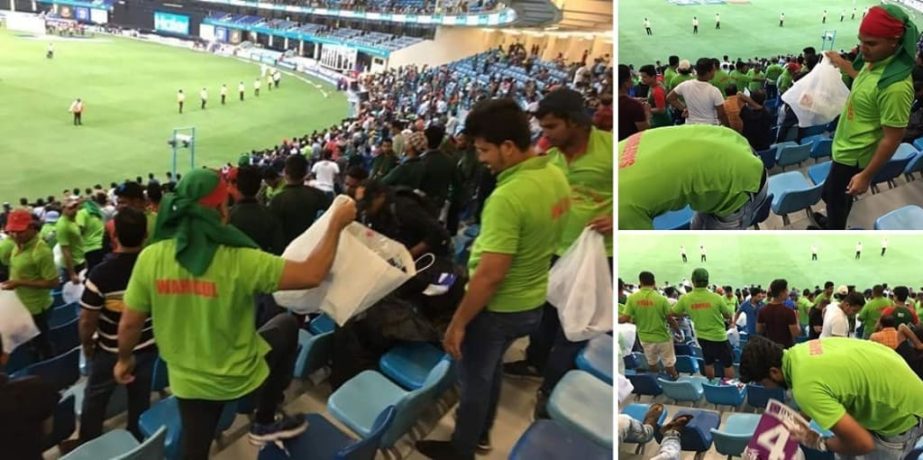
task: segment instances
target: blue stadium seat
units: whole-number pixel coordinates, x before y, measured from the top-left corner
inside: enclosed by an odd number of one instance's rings
[[[810,157],[815,159],[816,163],[822,158],[833,156],[832,155],[832,139],[827,138],[816,140],[812,145],[811,150]]]
[[[877,184],[884,182],[888,183],[889,189],[897,186],[895,179],[903,173],[909,163],[916,155],[917,151],[910,144],[902,143],[892,157],[876,174],[871,183],[871,190],[873,194],[879,191]]]
[[[769,389],[757,384],[749,383],[746,388],[747,394],[747,403],[749,406],[759,410],[763,410],[771,399],[775,399],[783,403],[785,402],[785,394],[783,389],[779,388]]]
[[[753,217],[753,221],[748,223],[747,227],[753,227],[758,230],[759,228],[759,224],[763,222],[768,218],[771,211],[771,207],[774,196],[772,193],[768,193],[762,205],[755,212]]]
[[[790,225],[788,214],[794,212],[804,210],[810,218],[811,207],[820,201],[823,185],[811,185],[800,172],[787,172],[769,176],[769,190],[773,195],[772,209],[775,214],[782,216],[784,225]]]
[[[611,385],[613,384],[613,338],[605,333],[590,340],[584,348],[578,355],[576,361],[577,368],[590,373],[598,378]]]
[[[331,332],[336,328],[336,323],[325,313],[323,313],[311,320],[308,331],[312,333],[312,334],[317,335],[327,332]]]
[[[909,182],[915,180],[915,176],[914,175],[916,172],[923,171],[923,152],[917,152],[907,165],[904,171],[905,179]]]
[[[382,438],[381,447],[389,448],[415,425],[420,414],[439,397],[438,389],[442,387],[450,374],[451,361],[443,360],[431,371],[423,387],[417,390],[407,391],[377,372],[367,370],[352,378],[335,391],[328,399],[328,411],[337,419],[363,438],[370,436],[375,421],[380,413],[389,406],[395,406],[397,410],[395,422]]]
[[[803,145],[813,145],[822,140],[828,140],[831,138],[825,134],[816,134],[808,136],[802,138],[800,144]]]
[[[333,345],[333,332],[326,332],[318,334],[313,334],[303,329],[299,329],[299,351],[297,356],[293,375],[297,378],[304,379],[317,370],[322,368],[327,365],[330,359]]]
[[[729,406],[736,410],[743,402],[745,398],[745,390],[735,385],[718,385],[705,382],[702,385],[705,399],[708,403],[713,404],[720,410],[719,406]]]
[[[832,165],[832,161],[825,161],[827,162],[820,163],[813,165],[808,168],[808,176],[815,185],[822,185],[825,181],[831,169]]]
[[[165,459],[170,460],[177,460],[181,457],[180,446],[180,441],[182,434],[182,428],[178,404],[175,397],[171,396],[154,404],[139,417],[139,429],[146,439],[150,437],[166,426],[164,445]],[[232,425],[236,414],[236,402],[227,403],[222,413],[216,431],[216,436],[225,431]]]
[[[27,344],[22,344],[16,348],[9,355],[8,361],[3,368],[5,373],[9,374],[13,374],[37,362],[37,358],[32,348]]]
[[[675,355],[681,355],[692,356],[693,354],[690,344],[680,343],[674,343],[674,351]]]
[[[639,368],[639,364],[637,358],[634,353],[626,355],[622,358],[623,362],[624,368],[632,370]]]
[[[382,373],[399,385],[408,390],[413,390],[421,388],[432,370],[439,362],[448,356],[443,350],[428,343],[414,342],[406,342],[393,347],[379,359],[379,367]]]
[[[655,230],[689,230],[694,213],[690,206],[686,206],[685,208],[674,211],[669,211],[654,218],[653,225]]]
[[[699,376],[681,376],[678,380],[672,381],[659,377],[658,382],[663,389],[664,395],[677,403],[686,402],[690,402],[694,404],[702,399],[704,394],[703,383],[708,381],[706,378]]]
[[[693,417],[680,433],[680,440],[682,451],[705,452],[710,450],[713,442],[713,438],[711,430],[720,427],[720,416],[717,412],[692,409],[683,409],[678,412],[674,418],[684,415],[692,415]],[[655,431],[655,438],[658,442],[662,442],[663,436],[659,431]]]
[[[81,348],[74,348],[68,352],[47,360],[33,364],[18,372],[15,376],[24,376],[31,375],[40,377],[46,382],[52,385],[57,391],[62,391],[76,383],[79,378],[79,355],[81,352]]]
[[[876,219],[874,226],[874,230],[923,230],[923,208],[915,205],[907,205],[887,213]]]
[[[146,439],[143,443],[139,443],[130,432],[120,429],[110,431],[99,437],[88,442],[61,458],[61,460],[95,460],[106,459],[129,460],[162,460],[164,456],[164,445],[166,434],[166,427],[162,427],[151,436]]]
[[[71,322],[78,318],[79,304],[75,303],[71,303],[55,308],[53,308],[49,317],[49,328],[55,328]]]
[[[169,380],[167,367],[165,362],[159,355],[156,361],[155,361],[152,378],[152,391],[157,392],[163,392],[169,385]]]
[[[740,456],[753,436],[760,419],[762,415],[756,414],[732,414],[728,418],[724,425],[723,430],[719,430],[715,427],[710,430],[713,437],[716,451],[721,454],[729,457],[734,456]]]
[[[913,146],[919,151],[923,151],[923,136],[919,138],[915,139],[912,143]]]
[[[573,459],[590,460],[607,460],[612,458],[613,452],[595,443],[573,430],[567,428],[552,420],[536,420],[519,439],[510,453],[509,460],[569,460]]]
[[[57,308],[65,305],[63,298],[63,292],[60,287],[52,290],[52,297],[53,299],[52,308]]]
[[[676,358],[676,362],[675,367],[677,371],[681,373],[693,375],[699,373],[699,368],[698,363],[695,357],[686,355],[677,355]]]
[[[601,381],[590,374],[580,370],[571,370],[556,385],[548,401],[547,409],[551,419],[586,436],[595,442],[607,448],[612,448],[613,442],[613,418],[610,411],[598,409],[612,407],[613,401],[613,387]]]
[[[784,172],[786,166],[799,165],[809,158],[810,158],[811,148],[813,146],[809,145],[779,145],[776,157],[776,165],[780,166]]]
[[[771,148],[764,150],[756,152],[763,162],[765,170],[771,170],[775,166],[776,162],[776,153],[777,149],[774,147],[769,147]]]
[[[54,350],[56,354],[60,354],[80,346],[78,319],[74,319],[67,323],[51,328],[48,333],[48,338],[52,344]]]
[[[376,418],[370,434],[367,438],[356,440],[342,431],[320,414],[303,414],[308,423],[308,429],[296,438],[284,441],[284,450],[275,444],[267,444],[260,452],[258,460],[285,460],[294,459],[309,460],[313,459],[320,460],[374,460],[382,437],[394,422],[396,410],[393,406],[389,406]]]
[[[802,138],[807,137],[811,137],[819,135],[825,134],[827,130],[827,125],[815,125],[807,128],[803,128],[801,132]]]

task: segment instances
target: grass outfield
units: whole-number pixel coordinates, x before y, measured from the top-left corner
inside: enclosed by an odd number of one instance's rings
[[[166,142],[175,127],[197,128],[196,165],[217,165],[236,160],[241,153],[278,144],[282,139],[332,125],[347,115],[345,96],[323,83],[327,98],[314,86],[284,73],[279,91],[268,91],[264,79],[260,98],[253,97],[252,83],[259,74],[258,65],[173,47],[105,36],[92,39],[56,40],[54,60],[44,58],[49,39],[24,38],[4,29],[0,31],[0,156],[4,178],[0,183],[0,201],[14,201],[23,196],[31,199],[61,192],[65,187],[86,187],[154,172],[160,177],[170,168],[172,155]],[[79,96],[86,104],[82,127],[74,127],[68,109],[72,101]],[[176,90],[187,92],[185,114],[177,115]],[[210,92],[207,111],[199,110],[199,91],[206,86]],[[219,88],[225,82],[229,88],[228,105],[220,106]],[[242,80],[248,88],[244,103],[237,101],[237,84]],[[188,169],[188,157],[179,163]]]
[[[867,6],[879,4],[878,0],[751,0],[746,4],[679,6],[668,3],[664,0],[618,0],[618,18],[619,62],[639,66],[659,60],[665,65],[670,55],[677,55],[694,63],[699,57],[718,57],[726,54],[732,59],[741,58],[764,57],[776,54],[799,53],[804,47],[813,46],[820,51],[823,31],[836,30],[835,49],[847,49],[856,45],[859,25],[863,9]],[[647,37],[642,23],[645,16],[652,21],[652,37]],[[700,22],[698,35],[692,35],[692,16],[697,16]],[[923,23],[923,14],[911,13],[918,27]],[[721,30],[715,30],[715,13],[721,15]],[[779,15],[785,12],[784,28],[778,28]],[[820,24],[824,8],[828,11],[827,24]],[[839,23],[840,11],[847,10],[846,21]],[[856,20],[849,20],[854,5],[857,9]]]
[[[649,234],[618,234],[619,253],[618,264],[619,276],[628,283],[637,284],[639,272],[646,270],[653,271],[660,286],[668,282],[675,284],[684,279],[690,279],[692,271],[699,266],[709,269],[711,284],[739,286],[757,284],[767,287],[774,278],[785,278],[792,287],[805,288],[820,285],[829,280],[837,284],[856,285],[863,288],[884,282],[892,286],[907,285],[916,288],[923,285],[923,274],[916,269],[923,260],[923,236],[906,234],[879,234],[845,232],[835,235],[831,233],[771,235],[766,234],[726,235],[665,233]],[[707,263],[699,263],[699,244],[704,244],[707,252]],[[864,243],[861,260],[854,260],[855,246],[858,241]],[[889,247],[884,257],[880,257],[881,241],[885,236],[889,239]],[[818,246],[818,262],[811,262],[811,244]],[[686,246],[688,262],[683,265],[680,254],[680,245]]]

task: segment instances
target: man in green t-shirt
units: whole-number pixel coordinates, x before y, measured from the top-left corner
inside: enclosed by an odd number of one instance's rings
[[[759,90],[763,89],[767,79],[765,73],[761,69],[761,63],[755,63],[752,68],[748,71],[747,76],[749,80],[748,88],[751,93],[753,93]]]
[[[744,229],[754,224],[757,212],[767,200],[768,181],[763,163],[753,152],[746,138],[728,128],[706,125],[684,125],[640,132],[618,143],[619,163],[619,228],[625,230],[652,230],[654,218],[669,211],[682,209],[688,205],[696,213],[692,222],[692,229]]]
[[[612,227],[613,177],[612,134],[595,128],[584,110],[584,100],[580,93],[567,89],[559,89],[552,92],[539,102],[535,115],[552,147],[548,152],[548,162],[564,173],[571,188],[570,212],[566,218],[562,236],[555,249],[553,263],[568,250],[588,227],[603,235],[606,248],[606,258],[612,259]],[[563,375],[572,368],[577,355],[585,342],[569,342],[562,334],[556,307],[546,302],[541,325],[531,336],[525,360],[504,364],[504,372],[511,375],[528,377],[543,374],[544,383],[540,389],[539,402],[543,401]]]
[[[62,253],[65,282],[80,283],[79,273],[86,268],[85,257],[85,243],[79,227],[75,221],[80,202],[79,198],[71,197],[66,199],[63,205],[62,215],[56,225],[56,237]]]
[[[217,171],[198,169],[187,174],[178,184],[175,192],[164,198],[153,236],[135,263],[124,297],[124,305],[118,332],[118,360],[113,370],[117,383],[126,384],[132,381],[135,364],[134,349],[139,342],[147,317],[152,317],[155,341],[169,373],[171,389],[178,402],[183,429],[180,441],[183,459],[206,459],[224,404],[253,394],[257,409],[249,435],[251,443],[263,444],[297,436],[307,427],[304,420],[286,416],[276,419],[277,409],[291,380],[297,347],[297,320],[283,312],[255,331],[254,294],[284,290],[308,289],[320,285],[328,275],[336,253],[341,231],[354,220],[356,209],[351,199],[346,199],[333,210],[328,229],[308,257],[302,261],[287,260],[261,251],[252,240],[235,227],[228,225],[228,185]]]
[[[663,85],[668,92],[671,88],[670,83],[675,76],[678,75],[677,68],[680,62],[679,56],[671,55],[668,59],[668,65],[663,72]]]
[[[903,138],[909,122],[910,109],[914,99],[913,82],[910,74],[915,65],[917,28],[904,10],[895,5],[873,6],[859,28],[860,55],[855,64],[829,50],[825,56],[847,76],[853,80],[849,96],[839,119],[832,145],[832,166],[824,184],[823,197],[828,215],[814,213],[813,217],[819,227],[834,230],[845,230],[855,196],[866,192],[877,173],[890,160]]]
[[[106,205],[107,198],[104,193],[98,193],[89,197],[84,201],[75,218],[75,222],[80,228],[84,243],[85,255],[88,271],[100,263],[104,257],[103,244],[105,224],[102,211],[102,207]]]
[[[730,309],[734,312],[736,312],[740,305],[740,301],[734,291],[732,287],[728,285],[722,288],[724,292],[725,301]]]
[[[858,314],[857,317],[863,326],[863,339],[868,339],[875,330],[878,320],[882,315],[884,309],[891,306],[891,302],[884,294],[885,288],[881,285],[874,285],[872,291],[872,297],[863,307]]]
[[[809,429],[793,432],[794,437],[805,446],[832,452],[844,457],[863,456],[867,458],[904,459],[923,435],[923,382],[911,369],[901,356],[885,346],[874,342],[844,338],[828,338],[812,340],[785,350],[768,340],[753,337],[743,351],[739,368],[741,381],[757,383],[766,387],[791,389],[798,407],[822,429],[832,431],[835,436],[824,440],[815,432]]]
[[[656,281],[653,273],[645,271],[639,274],[640,290],[627,297],[623,313],[619,317],[619,323],[633,322],[637,327],[638,335],[648,366],[652,369],[657,369],[658,363],[662,363],[668,374],[675,379],[678,375],[675,366],[676,360],[672,335],[667,327],[668,323],[671,329],[678,333],[680,329],[677,323],[670,313],[670,305],[668,300],[656,290]]]
[[[798,311],[799,324],[802,330],[802,335],[807,336],[807,327],[809,323],[809,316],[810,310],[813,305],[813,301],[809,297],[811,294],[810,290],[806,289],[799,295],[798,291],[793,289],[791,293],[791,297],[796,307],[797,313]]]
[[[767,100],[771,100],[778,97],[779,93],[777,82],[784,70],[782,66],[778,62],[778,60],[773,60],[771,64],[766,67],[766,72],[765,76],[766,80],[766,86]]]
[[[548,285],[548,266],[559,244],[567,221],[572,193],[564,174],[545,157],[538,157],[532,148],[528,116],[513,99],[494,99],[478,102],[464,121],[466,133],[473,139],[481,161],[497,176],[497,184],[482,212],[480,233],[473,245],[468,265],[470,276],[467,291],[445,333],[443,347],[457,361],[461,388],[458,415],[451,441],[421,441],[416,444],[417,450],[430,458],[454,458],[473,459],[478,446],[489,446],[489,434],[495,418],[502,382],[502,357],[513,341],[534,331],[541,321]]]
[[[728,84],[734,84],[741,93],[746,89],[748,89],[751,81],[749,74],[749,66],[747,63],[740,61],[735,64],[735,69],[730,73]]]
[[[720,361],[724,368],[724,376],[734,376],[732,349],[727,337],[727,329],[726,322],[731,320],[734,313],[721,296],[708,290],[709,274],[704,268],[698,268],[693,271],[691,278],[694,287],[692,291],[682,296],[673,307],[672,314],[689,316],[693,322],[695,333],[704,356],[706,376],[712,380],[715,376],[715,363]]]
[[[15,290],[16,295],[32,316],[34,322],[41,334],[34,340],[40,358],[44,360],[53,356],[53,350],[48,336],[49,326],[49,312],[53,302],[51,292],[59,283],[51,249],[38,236],[37,225],[31,213],[27,210],[19,209],[9,213],[5,229],[15,243],[10,255],[9,262],[10,271],[9,279],[0,286],[4,290]]]

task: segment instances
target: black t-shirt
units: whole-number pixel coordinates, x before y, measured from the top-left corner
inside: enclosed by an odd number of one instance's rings
[[[781,304],[770,304],[759,311],[757,322],[763,324],[765,328],[763,332],[764,336],[786,348],[793,346],[794,342],[789,326],[797,323],[797,316],[795,312]]]
[[[92,311],[98,311],[100,315],[97,326],[99,331],[97,343],[100,348],[112,353],[118,353],[118,326],[124,306],[123,296],[128,284],[134,266],[138,258],[139,253],[112,253],[107,256],[104,261],[92,269],[89,273],[81,299],[81,308]],[[145,320],[141,336],[135,351],[154,350],[154,341],[151,316]]]
[[[923,352],[917,350],[913,347],[912,343],[907,340],[903,340],[896,350],[918,376],[923,380]]]
[[[769,148],[772,143],[771,129],[772,125],[772,116],[766,108],[755,110],[744,105],[741,110],[739,115],[743,123],[743,129],[742,134],[748,141],[753,149],[758,150],[764,150]]]
[[[823,325],[823,310],[820,308],[812,307],[809,311],[809,339],[814,339],[819,338],[821,332],[815,332],[814,328],[815,326],[820,327]]]
[[[5,374],[0,373],[0,446],[3,446],[0,457],[21,460],[42,460],[44,436],[43,422],[52,416],[60,396],[53,386],[36,377],[28,377],[11,379]]]
[[[628,96],[619,96],[618,105],[618,128],[617,133],[619,142],[639,131],[635,123],[646,121],[646,116],[643,105],[632,98]]]

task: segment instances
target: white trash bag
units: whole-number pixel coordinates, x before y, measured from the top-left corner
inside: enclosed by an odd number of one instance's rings
[[[603,235],[587,227],[577,240],[555,264],[549,274],[548,292],[547,301],[557,308],[563,331],[568,340],[574,342],[587,340],[613,329],[613,298],[612,281],[607,262]]]
[[[31,315],[14,291],[0,290],[0,337],[2,337],[2,342],[4,353],[10,353],[19,346],[38,336],[40,332],[33,320]]]
[[[81,282],[76,284],[69,281],[65,282],[62,288],[62,298],[65,304],[69,304],[79,302],[84,291],[84,285],[82,281],[85,278],[82,276],[84,272],[81,273]]]
[[[842,111],[850,93],[842,78],[841,72],[824,56],[808,75],[804,76],[782,95],[782,100],[790,106],[799,121],[799,127],[808,127],[827,124],[833,121]]]
[[[366,310],[414,276],[417,272],[414,260],[406,248],[400,243],[390,239],[354,221],[344,229],[340,237],[334,263],[328,276],[316,289],[275,292],[274,297],[278,304],[302,314],[324,311],[341,326],[351,318]],[[341,195],[336,198],[332,206],[314,224],[287,247],[282,256],[284,259],[301,261],[307,258],[320,241],[328,228],[332,210],[351,198]]]

